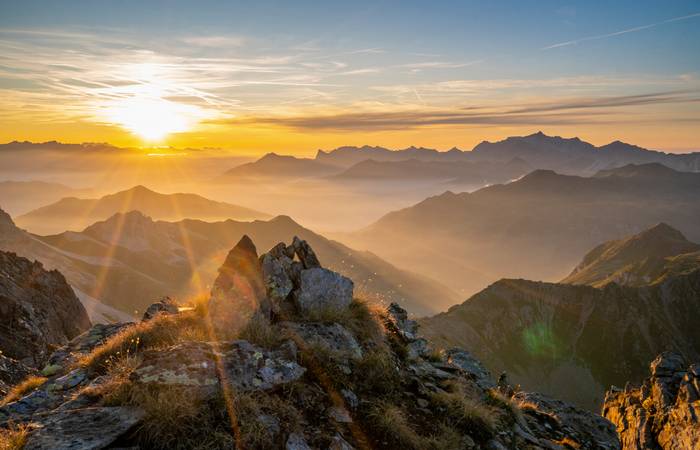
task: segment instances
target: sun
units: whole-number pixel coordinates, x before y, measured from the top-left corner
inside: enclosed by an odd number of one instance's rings
[[[196,100],[197,96],[187,95],[183,96],[182,92],[190,92],[186,86],[182,84],[171,66],[163,64],[140,63],[120,67],[115,75],[119,82],[100,92],[104,99],[99,106],[102,120],[110,124],[118,126],[138,136],[145,142],[153,143],[162,141],[174,133],[189,131],[201,120],[210,115],[195,103],[172,100],[185,97]]]
[[[169,135],[173,133],[186,131],[190,129],[194,123],[193,116],[194,112],[187,106],[156,97],[133,97],[127,99],[119,100],[107,109],[108,115],[110,120],[142,138],[147,141],[161,141]]]

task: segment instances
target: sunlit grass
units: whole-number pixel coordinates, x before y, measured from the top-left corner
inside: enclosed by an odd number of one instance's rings
[[[28,425],[20,425],[10,424],[5,428],[0,428],[0,450],[19,450],[25,447],[29,430]]]
[[[34,375],[28,377],[18,384],[13,387],[0,402],[0,407],[20,399],[27,394],[41,386],[47,381],[47,377],[33,376]]]
[[[146,349],[171,345],[187,340],[192,336],[203,337],[208,336],[204,322],[194,311],[175,315],[158,315],[154,319],[129,326],[110,338],[106,342],[78,360],[78,365],[98,373],[106,373],[111,365],[121,358],[132,357]]]

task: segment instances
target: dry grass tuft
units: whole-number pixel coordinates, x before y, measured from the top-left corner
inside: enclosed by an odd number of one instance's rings
[[[133,356],[146,349],[151,348],[171,345],[189,339],[193,334],[202,337],[206,337],[206,328],[204,320],[198,315],[193,312],[174,315],[160,315],[149,321],[138,323],[127,328],[110,338],[102,345],[96,348],[90,353],[84,356],[78,361],[78,365],[99,373],[106,373],[111,365],[117,360],[126,357]]]
[[[506,411],[512,423],[516,423],[522,426],[525,422],[519,403],[503,394],[503,393],[496,389],[490,389],[487,393],[487,401],[488,403]]]
[[[400,407],[386,402],[381,402],[374,406],[368,414],[369,423],[377,434],[384,440],[388,441],[393,447],[414,450],[420,450],[426,448],[424,438],[419,435],[410,425],[409,421],[404,412]]]
[[[485,440],[493,436],[497,426],[498,414],[493,408],[476,399],[469,398],[460,390],[453,392],[442,392],[434,393],[431,397],[432,402],[436,407],[444,410],[448,420],[453,426],[462,430],[471,436],[481,440]]]
[[[381,317],[382,310],[380,306],[360,299],[355,298],[348,308],[343,309],[331,308],[319,308],[305,315],[303,319],[311,322],[334,323],[339,323],[349,330],[363,343],[371,342],[377,344],[383,343],[384,337],[384,327]]]
[[[263,348],[268,349],[276,348],[281,342],[281,336],[279,330],[274,327],[267,319],[258,315],[254,315],[249,321],[241,330],[237,338],[246,340]]]
[[[124,405],[136,406],[145,412],[145,417],[133,436],[140,447],[152,449],[207,449],[234,448],[234,439],[230,431],[230,422],[226,414],[226,409],[222,399],[218,398],[212,400],[201,398],[190,388],[177,386],[157,386],[139,385],[124,381],[115,380],[115,389],[106,393],[104,404],[109,406]]]
[[[554,442],[561,446],[565,448],[570,449],[577,450],[581,448],[581,444],[568,437],[565,437],[560,440]]]
[[[0,429],[0,450],[19,450],[24,448],[28,437],[29,429],[27,425],[19,425],[9,424],[7,428]]]
[[[44,384],[48,379],[44,377],[36,376],[32,375],[13,387],[0,402],[0,407],[20,399],[27,394]]]
[[[298,410],[278,396],[260,393],[239,393],[235,396],[234,404],[240,431],[240,439],[239,446],[246,449],[263,450],[280,446],[279,438],[283,435],[282,428],[289,432],[298,428],[301,423],[301,415]],[[269,425],[265,423],[262,418],[266,416],[278,422],[280,429],[279,435],[275,435],[270,429]]]
[[[366,352],[358,363],[357,371],[362,377],[358,390],[367,392],[376,395],[388,395],[400,388],[401,383],[400,376],[393,359],[390,353],[382,349],[377,349]]]

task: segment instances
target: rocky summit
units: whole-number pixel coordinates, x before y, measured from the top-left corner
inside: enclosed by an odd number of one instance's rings
[[[164,299],[151,306],[141,322],[95,326],[54,351],[41,371],[14,385],[0,402],[0,436],[14,448],[37,449],[103,449],[107,448],[158,449],[212,448],[221,449],[475,449],[620,449],[614,425],[604,418],[561,401],[513,387],[504,373],[497,381],[469,351],[456,348],[437,353],[421,335],[417,323],[396,303],[385,309],[354,298],[352,281],[324,268],[307,242],[295,238],[291,245],[279,244],[259,257],[252,241],[245,236],[226,258],[209,298],[190,308],[177,308],[172,299]]]
[[[91,324],[86,311],[61,273],[44,269],[41,263],[28,260],[13,253],[0,251],[0,349],[3,355],[20,361],[28,366],[39,367],[44,363],[53,346],[60,346],[89,328]]]
[[[700,363],[689,364],[680,354],[672,352],[663,352],[650,365],[651,376],[638,387],[626,386],[623,390],[613,389],[607,393],[603,411],[604,416],[616,425],[624,450],[659,449],[696,449],[700,447]]]

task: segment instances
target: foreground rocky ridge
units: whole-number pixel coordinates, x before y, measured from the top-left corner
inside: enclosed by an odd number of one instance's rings
[[[91,323],[84,308],[60,272],[44,270],[41,263],[17,256],[16,254],[0,251],[0,349],[3,355],[18,360],[27,365],[36,367],[44,363],[52,347],[64,344],[90,327]]]
[[[616,425],[624,450],[659,449],[667,450],[676,449],[695,449],[700,447],[700,363],[688,364],[682,356],[676,353],[666,352],[657,357],[650,365],[651,376],[638,387],[625,386],[624,390],[614,389],[607,393],[603,411],[604,416]]]
[[[481,363],[464,350],[453,349],[443,353],[434,352],[426,340],[418,336],[418,327],[396,303],[387,310],[375,310],[354,298],[352,281],[322,267],[309,244],[296,238],[291,245],[280,244],[259,258],[251,240],[245,237],[230,253],[221,269],[210,300],[189,310],[174,309],[166,299],[154,306],[139,324],[97,325],[53,354],[43,372],[45,377],[2,401],[0,420],[29,449],[68,448],[221,448],[350,449],[354,448],[461,449],[481,448],[556,449],[616,449],[621,447],[612,424],[601,417],[545,396],[517,391],[502,376],[496,384]],[[27,423],[27,428],[12,428]]]

